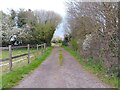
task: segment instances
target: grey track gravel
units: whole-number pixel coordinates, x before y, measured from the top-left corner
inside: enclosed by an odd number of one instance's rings
[[[18,81],[18,85],[13,88],[109,88],[111,87],[102,82],[94,75],[83,69],[79,63],[66,51],[62,48],[56,47],[54,48],[53,49],[51,55],[37,68],[29,74],[24,77],[19,83]],[[59,50],[62,50],[63,56],[64,54],[64,59],[63,64],[64,65],[60,66],[58,60]]]

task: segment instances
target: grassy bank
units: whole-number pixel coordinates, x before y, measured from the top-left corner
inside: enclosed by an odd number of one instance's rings
[[[93,73],[97,75],[100,79],[101,80],[106,83],[114,87],[118,88],[118,77],[114,76],[110,76],[105,73],[105,70],[102,65],[102,62],[97,62],[97,63],[91,58],[87,58],[85,59],[80,56],[77,52],[68,47],[63,46],[63,48],[67,51],[73,56],[76,58],[76,59],[82,66],[84,68],[87,70],[88,70]]]
[[[31,71],[33,70],[41,64],[51,52],[52,48],[51,47],[47,48],[47,50],[40,56],[39,56],[29,64],[26,64],[25,66],[15,69],[12,71],[2,75],[2,88],[10,88],[17,84],[17,82],[23,78],[25,74],[27,74]]]

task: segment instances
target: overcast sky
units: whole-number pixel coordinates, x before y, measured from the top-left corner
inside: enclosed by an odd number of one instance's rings
[[[18,10],[20,8],[29,9],[34,10],[38,9],[37,10],[45,9],[43,10],[52,10],[59,14],[63,17],[65,17],[66,14],[65,9],[65,3],[64,5],[65,1],[66,0],[1,0],[0,3],[0,10],[3,10],[4,12],[8,12],[10,8],[11,9]],[[63,37],[63,27],[62,29],[63,25],[63,21],[61,25],[60,24],[57,31],[56,29],[55,35],[59,35],[59,36]]]

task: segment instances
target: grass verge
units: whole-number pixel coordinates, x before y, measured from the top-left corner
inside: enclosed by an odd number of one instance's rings
[[[52,49],[50,46],[41,56],[35,57],[37,58],[30,63],[31,64],[26,64],[25,66],[15,69],[12,71],[2,75],[2,89],[9,88],[10,88],[17,84],[17,82],[23,78],[25,74],[27,74],[31,71],[35,69],[37,67],[42,63],[42,60],[43,62],[50,53],[51,53]]]
[[[63,60],[63,57],[62,50],[59,50],[59,62],[62,67]]]
[[[67,51],[73,56],[76,58],[76,59],[83,67],[84,68],[87,70],[88,70],[93,73],[97,75],[100,79],[102,81],[112,86],[113,87],[118,88],[119,84],[118,86],[118,79],[120,81],[118,77],[114,76],[110,76],[105,73],[105,70],[102,65],[101,62],[94,63],[94,60],[91,58],[84,59],[84,57],[83,59],[80,55],[79,56],[77,52],[68,47],[63,46],[63,48]]]

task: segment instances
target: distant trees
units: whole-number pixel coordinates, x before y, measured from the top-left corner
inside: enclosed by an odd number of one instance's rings
[[[53,37],[51,43],[57,43],[55,44],[59,43],[62,43],[62,38],[58,36],[54,36],[54,39]]]
[[[35,15],[36,15],[38,22],[38,26],[39,24],[38,28],[40,28],[35,30],[39,30],[39,35],[37,35],[36,39],[37,38],[40,38],[38,36],[43,36],[41,38],[42,40],[40,41],[45,42],[49,44],[50,44],[52,38],[55,30],[56,30],[57,25],[60,24],[61,20],[61,17],[57,14],[51,11],[46,12],[44,11],[39,11],[41,12],[35,11]],[[35,33],[34,35],[36,35]]]
[[[6,14],[2,12],[2,45],[5,46],[3,45],[8,45],[9,42],[10,44],[10,37],[14,35],[16,35],[17,36],[16,41],[17,41],[22,44],[26,44],[30,43],[28,44],[45,43],[50,44],[50,42],[53,36],[54,32],[56,29],[57,25],[61,22],[61,18],[60,15],[59,15],[52,11],[43,11],[45,10],[37,11],[33,11],[29,9],[29,10],[20,9],[19,11],[12,10],[11,9],[10,14]]]
[[[102,59],[104,63],[104,65],[107,69],[107,73],[108,71],[110,73],[112,69],[117,69],[117,64],[118,60],[117,55],[118,57],[118,31],[117,33],[118,27],[118,3],[116,2],[82,2],[74,0],[72,0],[67,2],[67,28],[69,28],[71,37],[70,44],[74,49],[81,53],[81,55],[82,55],[86,57],[92,57],[96,60],[97,59]]]
[[[16,30],[15,29],[13,26],[13,23],[11,17],[11,16],[6,14],[1,11],[2,15],[1,22],[2,20],[2,27],[0,31],[1,31],[2,35],[1,36],[2,42],[1,46],[3,44],[4,45],[8,45],[10,42],[9,43],[11,35],[14,35],[12,34],[19,32]]]
[[[62,45],[67,46],[68,46],[70,41],[71,41],[71,35],[69,34],[65,34],[64,37],[64,41],[63,39]]]

